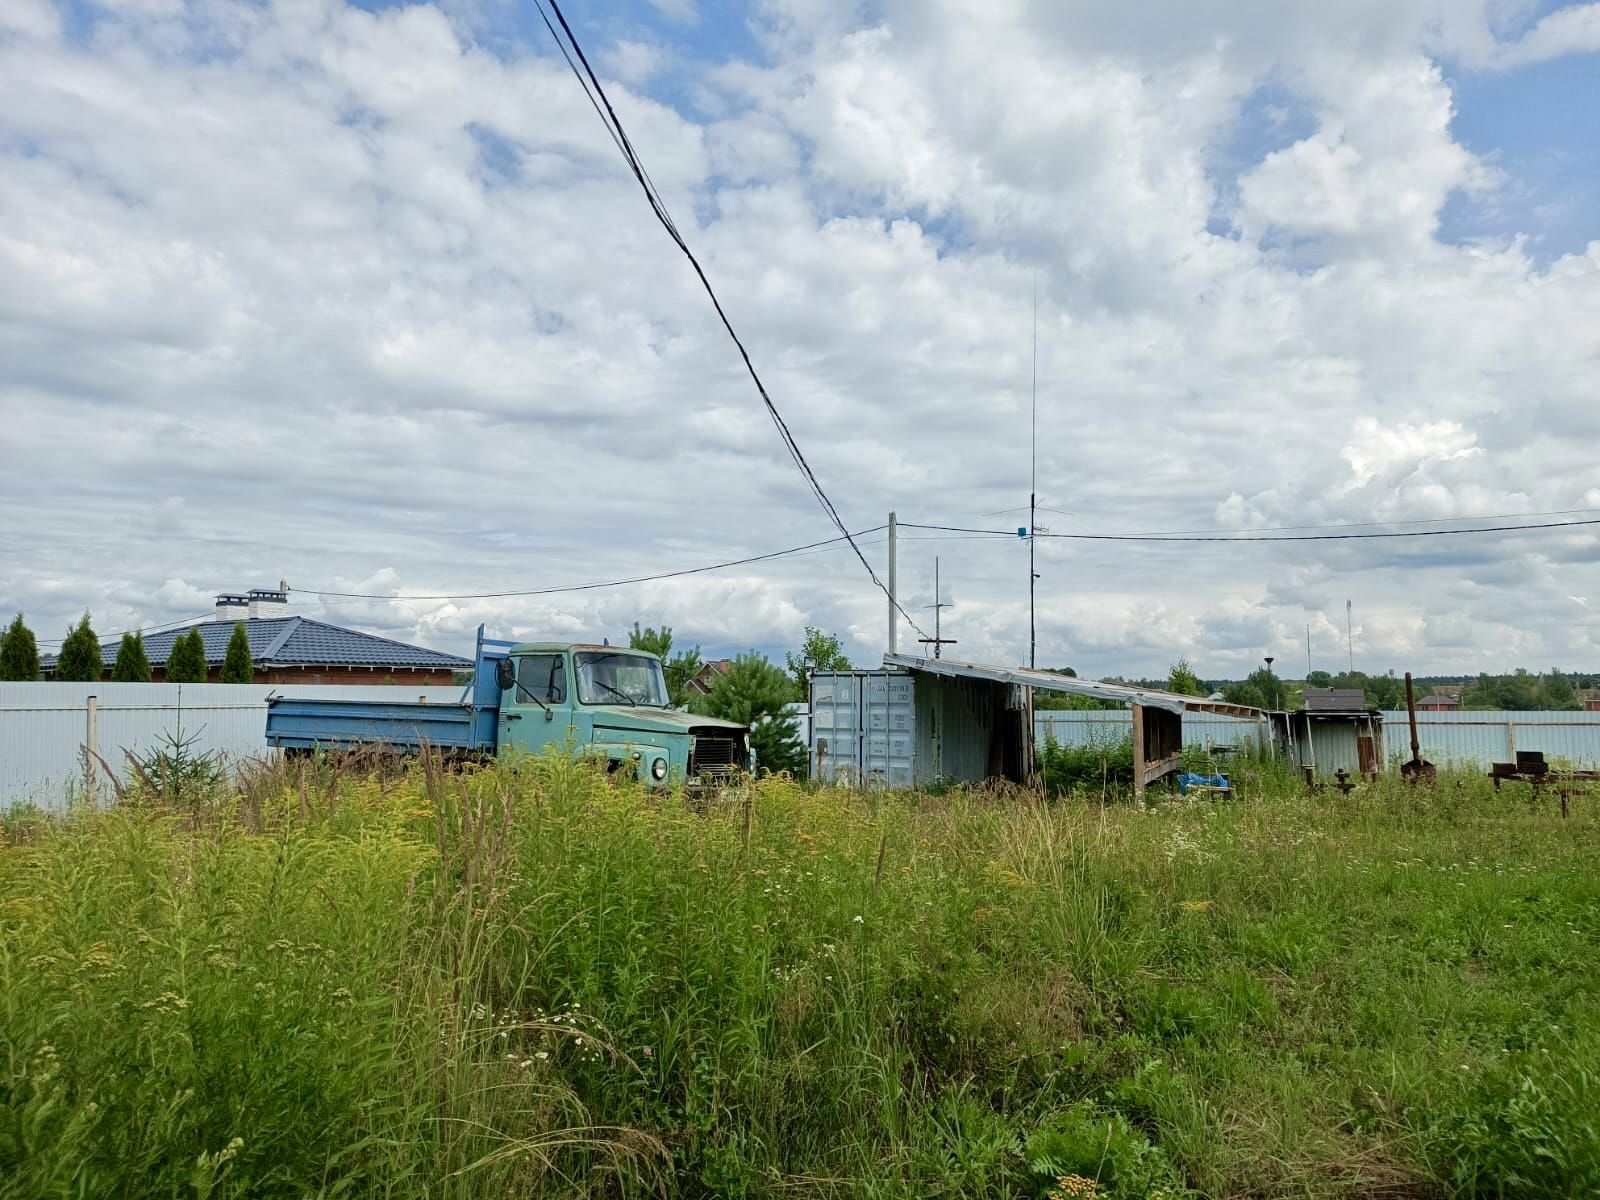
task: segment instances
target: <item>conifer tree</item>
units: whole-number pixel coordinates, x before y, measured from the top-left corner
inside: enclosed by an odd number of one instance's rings
[[[142,633],[136,631],[123,634],[112,670],[111,679],[116,682],[151,682],[151,669],[142,639]]]
[[[0,681],[32,681],[42,678],[36,640],[32,631],[24,622],[23,615],[19,612],[0,638]]]
[[[253,667],[246,628],[243,622],[236,622],[235,626],[226,649],[224,660],[220,672],[220,681],[224,683],[249,684],[253,679]]]
[[[168,682],[191,683],[206,682],[208,669],[204,644],[198,627],[191,627],[187,633],[179,635],[174,641],[167,660],[165,677]]]
[[[104,667],[99,641],[90,624],[90,618],[87,611],[78,624],[69,630],[58,656],[54,676],[57,681],[98,681],[103,677]]]

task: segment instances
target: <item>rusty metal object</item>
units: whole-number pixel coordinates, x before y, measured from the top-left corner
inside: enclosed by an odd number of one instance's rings
[[[1570,799],[1573,795],[1600,792],[1600,771],[1588,770],[1552,771],[1541,752],[1518,752],[1515,762],[1498,762],[1491,765],[1489,776],[1497,792],[1505,781],[1527,782],[1531,789],[1531,801],[1537,802],[1542,788],[1553,788],[1558,792],[1561,814],[1564,819],[1570,816]]]
[[[1357,786],[1352,780],[1348,772],[1342,767],[1335,772],[1336,786],[1341,793],[1346,796]]]
[[[1412,756],[1410,760],[1401,765],[1401,775],[1407,782],[1414,783],[1422,782],[1433,783],[1436,779],[1436,768],[1432,763],[1422,759],[1420,755],[1420,745],[1417,731],[1416,708],[1412,675],[1408,670],[1405,675],[1405,684]]]

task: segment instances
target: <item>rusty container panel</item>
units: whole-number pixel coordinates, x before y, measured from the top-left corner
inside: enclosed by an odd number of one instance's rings
[[[980,782],[990,776],[996,713],[1003,710],[1008,686],[981,679],[924,675],[918,678],[915,693],[916,721],[916,781],[919,785]]]

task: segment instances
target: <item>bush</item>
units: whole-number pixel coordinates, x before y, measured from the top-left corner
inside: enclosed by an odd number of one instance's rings
[[[69,630],[59,653],[53,677],[59,681],[98,681],[103,677],[104,669],[99,641],[90,625],[89,613],[85,613],[78,625]]]
[[[247,631],[243,622],[237,622],[230,637],[219,676],[220,682],[235,684],[250,684],[253,678],[253,667]]]
[[[34,634],[24,622],[23,615],[19,612],[0,638],[0,681],[33,681],[41,678],[40,661]]]
[[[193,683],[205,682],[208,676],[208,666],[204,643],[199,628],[195,626],[176,637],[169,652],[165,668],[166,682]]]
[[[1061,795],[1076,791],[1096,791],[1106,787],[1119,788],[1131,786],[1133,779],[1133,756],[1131,735],[1118,740],[1102,740],[1079,746],[1064,746],[1049,737],[1039,752],[1039,769],[1047,794]]]
[[[1167,1157],[1119,1113],[1101,1110],[1085,1101],[1045,1122],[1025,1139],[1022,1153],[1038,1192],[1056,1200],[1081,1200],[1087,1196],[1104,1200],[1154,1200],[1181,1195],[1178,1177]]]
[[[113,682],[151,682],[151,669],[140,632],[124,633],[120,642],[111,677]]]

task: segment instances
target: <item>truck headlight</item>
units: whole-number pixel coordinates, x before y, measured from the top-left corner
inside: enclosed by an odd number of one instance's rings
[[[658,758],[653,760],[651,767],[651,774],[655,780],[660,781],[666,778],[668,771],[667,761],[663,758]]]

